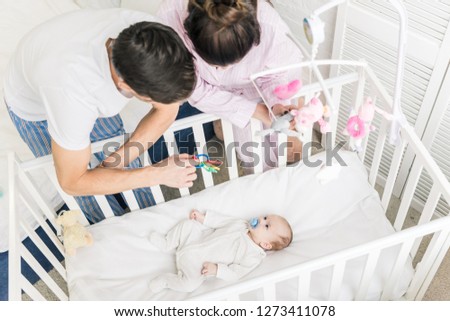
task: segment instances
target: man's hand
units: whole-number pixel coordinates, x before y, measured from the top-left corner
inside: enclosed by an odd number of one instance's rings
[[[212,275],[214,276],[217,275],[217,271],[218,267],[217,264],[209,262],[205,262],[204,264],[203,262],[203,268],[202,266],[201,274],[205,276]]]
[[[176,188],[184,188],[193,186],[193,181],[197,179],[196,168],[191,163],[191,156],[187,154],[181,154],[172,156],[156,164],[152,165],[153,169],[157,169],[160,178],[161,184],[171,187]]]
[[[198,221],[198,222],[203,224],[205,218],[205,214],[202,213],[197,210],[192,210],[189,216],[190,219],[193,220]]]

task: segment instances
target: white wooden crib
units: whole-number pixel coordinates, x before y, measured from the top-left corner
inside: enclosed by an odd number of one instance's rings
[[[202,294],[190,299],[203,300],[240,300],[242,293],[261,288],[264,300],[278,300],[276,286],[284,281],[294,279],[298,284],[297,300],[307,299],[311,290],[311,276],[313,272],[328,267],[333,268],[327,298],[332,301],[339,297],[347,262],[361,257],[364,261],[362,276],[352,299],[361,300],[365,298],[381,252],[385,249],[398,246],[399,250],[388,278],[384,281],[381,300],[392,300],[395,286],[403,272],[404,263],[411,258],[414,262],[414,274],[403,298],[409,300],[421,300],[450,246],[450,217],[432,217],[441,195],[450,204],[450,184],[409,124],[404,124],[401,129],[402,142],[395,149],[387,179],[380,179],[379,171],[381,158],[388,142],[386,132],[390,122],[377,113],[378,130],[370,133],[370,137],[364,141],[362,150],[358,155],[367,168],[369,183],[373,186],[381,181],[385,187],[381,196],[381,204],[386,211],[391,200],[403,154],[408,146],[415,152],[415,161],[409,176],[394,223],[395,232],[391,235],[320,257],[264,275],[252,278]],[[21,257],[29,264],[58,299],[67,300],[70,296],[52,278],[19,240],[19,230],[24,230],[65,281],[67,280],[66,269],[38,236],[33,229],[16,210],[17,201],[25,203],[60,253],[64,256],[64,249],[60,240],[46,222],[47,219],[53,228],[58,231],[55,221],[55,212],[42,196],[47,192],[38,190],[30,178],[30,172],[43,169],[52,181],[66,203],[72,209],[79,208],[74,199],[63,192],[57,182],[51,156],[21,163],[12,152],[9,156],[9,188],[16,193],[10,193],[10,223],[9,294],[10,300],[21,300],[23,291],[34,300],[47,300],[21,273]],[[315,61],[313,67],[310,61],[286,68],[311,68],[322,65],[338,66],[341,70],[338,76],[304,86],[295,97],[311,97],[315,92],[328,90],[329,98],[339,111],[330,118],[333,136],[332,145],[338,142],[341,119],[348,117],[348,106],[340,106],[344,91],[352,92],[353,106],[358,106],[362,103],[365,93],[369,93],[379,108],[391,112],[392,101],[370,68],[365,62],[327,61]],[[196,140],[200,145],[200,150],[205,150],[206,143],[202,124],[218,119],[214,116],[202,114],[175,122],[164,135],[170,155],[178,153],[174,141],[174,131],[192,127]],[[417,226],[405,228],[404,224],[418,181],[423,170],[427,172],[434,182]],[[230,149],[227,154],[229,180],[239,180],[238,161],[234,150]],[[222,120],[225,146],[233,146],[233,132],[231,124]],[[95,196],[107,218],[113,215],[104,196]],[[206,190],[215,184],[212,174],[202,170],[202,178]],[[138,206],[132,192],[128,191],[124,195],[131,211],[137,210]],[[159,185],[151,188],[157,203],[165,203],[164,196]],[[261,126],[257,121],[252,121],[253,142],[261,142],[261,137],[256,134]],[[369,138],[376,142],[374,151],[366,152]],[[253,151],[262,158],[263,152],[261,144],[257,144]],[[93,153],[102,150],[104,141],[93,146]],[[279,167],[286,166],[286,156],[279,156]],[[255,174],[262,172],[262,162],[255,166]],[[179,189],[182,197],[190,194],[189,189]],[[277,138],[280,145],[287,140],[281,133]],[[426,247],[423,256],[418,254],[419,245]],[[143,157],[145,166],[150,163],[147,153]],[[428,243],[423,239],[427,237],[432,238]],[[305,140],[311,139],[312,135],[306,135]]]

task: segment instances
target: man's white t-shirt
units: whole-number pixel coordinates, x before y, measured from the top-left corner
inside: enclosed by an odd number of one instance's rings
[[[59,16],[37,27],[22,39],[8,67],[4,87],[6,103],[17,116],[29,121],[38,121],[47,120],[49,132],[53,140],[62,147],[69,150],[82,150],[90,145],[90,135],[97,118],[117,115],[129,100],[118,91],[112,79],[106,45],[108,38],[116,38],[122,30],[135,23],[142,21],[158,21],[154,17],[142,12],[120,9],[108,9],[106,10],[80,10]]]

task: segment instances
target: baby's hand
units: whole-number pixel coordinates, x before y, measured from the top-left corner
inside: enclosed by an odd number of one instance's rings
[[[205,214],[201,213],[197,210],[192,210],[189,216],[190,219],[198,221],[198,222],[203,224],[205,216]]]
[[[203,265],[201,272],[202,275],[206,276],[210,275],[214,275],[214,277],[217,273],[217,268],[218,268],[217,264],[208,262],[205,262]]]

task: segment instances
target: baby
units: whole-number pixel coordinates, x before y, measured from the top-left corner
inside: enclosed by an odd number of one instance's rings
[[[265,251],[274,250],[280,250],[288,246],[292,242],[293,234],[290,225],[283,217],[276,215],[270,215],[254,218],[249,221],[232,217],[222,216],[210,210],[205,215],[194,209],[190,214],[189,220],[184,220],[171,229],[165,236],[155,232],[150,235],[150,241],[159,248],[166,251],[176,249],[176,265],[178,270],[178,274],[168,273],[161,275],[150,281],[150,288],[155,294],[166,288],[183,292],[191,292],[198,288],[209,275],[228,281],[237,280],[257,267],[262,261],[266,255]]]

